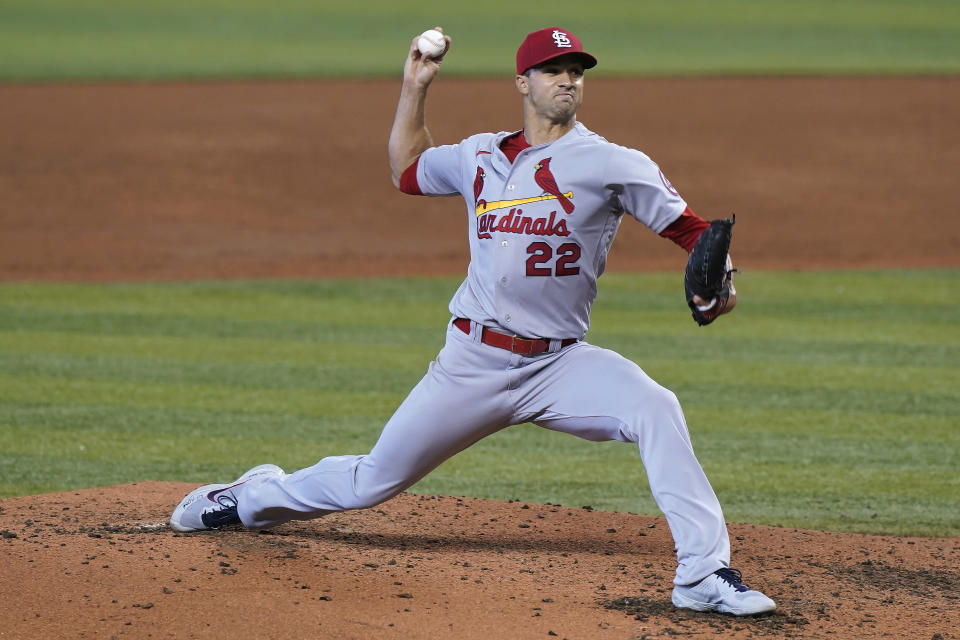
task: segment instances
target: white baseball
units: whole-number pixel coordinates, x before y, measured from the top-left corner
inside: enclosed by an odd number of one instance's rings
[[[418,49],[423,56],[431,58],[438,58],[446,51],[446,42],[444,39],[443,34],[435,29],[430,29],[421,34],[418,40]]]

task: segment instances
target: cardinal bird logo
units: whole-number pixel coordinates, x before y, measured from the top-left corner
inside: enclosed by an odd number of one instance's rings
[[[482,168],[478,166],[477,169],[476,174],[473,185],[474,196],[475,204],[479,202],[479,197],[482,191],[484,183],[485,174]]]
[[[550,169],[550,157],[541,160],[536,164],[534,178],[537,184],[544,192],[556,197],[566,214],[570,214],[574,209],[574,205],[559,189]]]

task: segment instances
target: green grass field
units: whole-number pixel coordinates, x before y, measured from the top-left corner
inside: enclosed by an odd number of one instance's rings
[[[454,278],[67,285],[31,283],[0,285],[0,497],[147,480],[215,481],[228,479],[249,466],[270,460],[290,470],[311,464],[324,455],[367,452],[391,412],[420,377],[442,343],[447,300],[458,283]],[[848,531],[960,536],[960,329],[949,293],[960,284],[958,271],[895,272],[745,273],[738,282],[742,298],[735,315],[701,330],[686,315],[676,274],[604,275],[588,340],[620,351],[677,394],[685,408],[697,452],[722,501],[728,520]],[[656,514],[636,448],[622,443],[591,443],[526,425],[504,430],[449,461],[414,487],[414,491],[553,503]]]
[[[0,5],[0,81],[43,81],[69,79],[119,79],[364,76],[396,76],[401,70],[404,52],[412,36],[440,23],[455,39],[454,50],[445,65],[446,74],[512,74],[513,57],[520,38],[528,31],[557,24],[576,32],[602,63],[593,74],[903,74],[960,72],[960,3],[953,0],[620,0],[585,3],[571,0],[557,0],[547,5],[497,0],[476,3],[376,0],[355,4],[322,0],[4,0]]]

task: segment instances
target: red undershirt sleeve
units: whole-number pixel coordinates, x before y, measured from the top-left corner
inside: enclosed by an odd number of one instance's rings
[[[681,215],[672,223],[660,233],[660,236],[669,239],[685,249],[688,253],[692,251],[701,233],[710,226],[709,222],[697,216],[688,206]]]
[[[399,190],[405,194],[414,195],[423,195],[417,180],[417,170],[419,162],[419,156],[402,174],[400,178]]]

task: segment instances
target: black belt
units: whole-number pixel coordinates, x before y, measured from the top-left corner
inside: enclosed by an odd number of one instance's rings
[[[507,350],[517,354],[530,356],[542,354],[549,351],[551,341],[544,339],[534,339],[508,335],[483,327],[480,341],[485,344]],[[456,318],[452,323],[460,330],[469,335],[471,327],[471,320],[464,318]],[[578,341],[574,338],[560,340],[560,347],[564,348]]]

